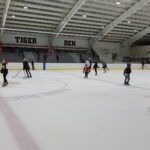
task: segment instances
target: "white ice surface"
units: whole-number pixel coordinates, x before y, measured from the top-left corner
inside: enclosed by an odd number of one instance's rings
[[[97,73],[99,74],[96,78],[93,71],[89,76],[89,79],[84,79],[82,71],[37,71],[33,72],[33,79],[23,79],[24,75],[22,71],[17,78],[12,78],[16,72],[14,71],[9,73],[8,80],[10,84],[6,87],[0,87],[0,150],[150,150],[150,71],[133,71],[131,78],[131,86],[128,87],[123,85],[123,71],[110,71],[104,74],[101,70]],[[2,85],[2,74],[0,77],[0,82]],[[27,148],[23,148],[24,144],[29,146]]]

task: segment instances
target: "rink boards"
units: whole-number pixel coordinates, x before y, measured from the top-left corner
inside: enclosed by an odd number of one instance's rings
[[[46,70],[82,70],[84,65],[83,63],[47,63],[46,66]],[[125,68],[126,66],[126,64],[124,63],[120,64],[109,64],[107,65],[110,70],[121,70]],[[22,63],[9,63],[8,65],[8,69],[12,70],[16,70],[24,68],[23,67]],[[43,70],[43,63],[35,63],[35,69],[38,70]],[[141,69],[141,64],[132,64],[132,69]],[[146,64],[145,67],[145,69],[150,69],[150,64]],[[102,69],[102,65],[100,63],[99,65],[100,69]],[[31,64],[29,64],[30,66],[31,68]]]

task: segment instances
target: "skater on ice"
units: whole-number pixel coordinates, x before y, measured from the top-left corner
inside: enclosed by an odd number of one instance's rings
[[[7,77],[6,79],[8,72],[7,65],[8,63],[6,59],[3,59],[2,61],[2,65],[1,72],[3,75],[3,81],[4,79],[3,84],[2,86],[6,86],[8,84]]]
[[[83,73],[85,73],[85,74],[84,78],[88,78],[88,73],[89,75],[90,69],[89,67],[86,63],[83,69]]]
[[[89,59],[85,61],[85,66],[86,64],[88,68],[89,66],[89,74],[91,72],[92,62],[90,57]]]
[[[25,57],[23,60],[23,70],[25,71],[28,78],[30,77],[31,79],[32,75],[31,74],[29,65],[27,60],[26,59]]]
[[[97,70],[99,67],[97,63],[96,61],[93,67],[93,68],[95,72],[96,77],[97,75]]]
[[[131,64],[128,63],[127,66],[124,71],[125,80],[124,81],[124,85],[131,85],[129,84],[130,78],[131,68]]]
[[[142,69],[144,69],[145,63],[144,59],[143,58],[141,63],[142,65]]]

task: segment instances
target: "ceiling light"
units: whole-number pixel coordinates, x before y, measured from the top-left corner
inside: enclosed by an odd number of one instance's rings
[[[136,28],[134,31],[135,32],[137,32]]]
[[[120,0],[117,0],[116,4],[119,5],[121,4]]]
[[[15,18],[15,15],[10,16],[13,18]]]
[[[24,9],[28,9],[28,8],[25,4]]]
[[[82,17],[85,18],[88,16],[85,14],[84,13]]]
[[[127,21],[130,25],[131,21],[131,20],[127,20]]]
[[[24,7],[22,8],[27,9],[28,9],[27,5],[26,0],[24,0]]]

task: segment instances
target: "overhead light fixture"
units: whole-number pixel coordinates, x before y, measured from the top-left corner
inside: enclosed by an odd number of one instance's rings
[[[28,8],[25,4],[24,9],[28,9]]]
[[[15,15],[10,16],[13,18],[15,18]]]
[[[119,5],[121,4],[120,0],[117,0],[116,4]]]
[[[85,14],[84,13],[82,17],[85,18],[88,16]]]
[[[66,22],[67,22],[64,18],[62,21],[62,25],[63,24]]]
[[[127,20],[127,23],[130,24],[131,22],[131,20]]]
[[[24,9],[28,9],[26,2],[26,0],[24,2],[24,8],[23,6]]]
[[[137,32],[136,28],[134,31],[135,32]]]

